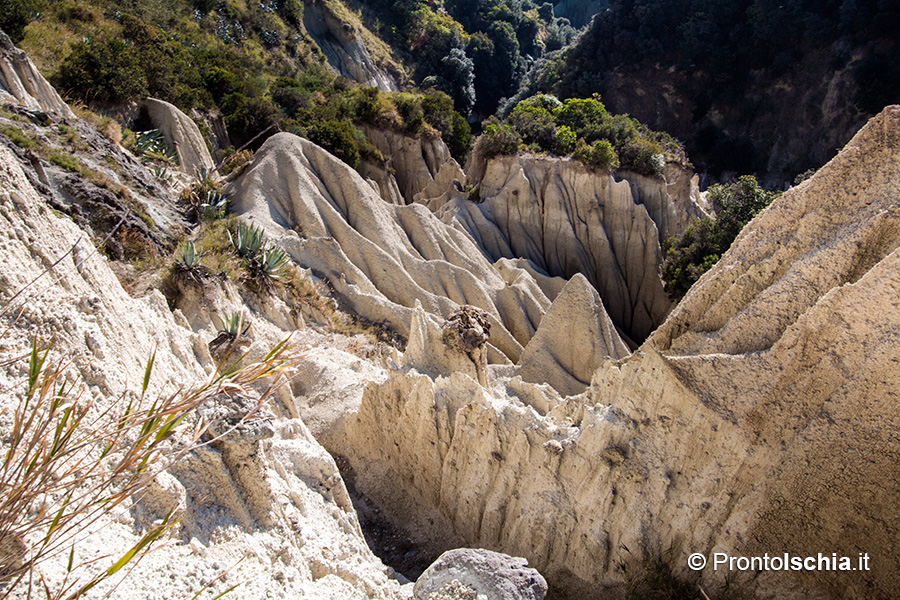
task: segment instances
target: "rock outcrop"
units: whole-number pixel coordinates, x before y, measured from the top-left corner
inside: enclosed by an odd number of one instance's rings
[[[402,196],[407,204],[417,201],[423,201],[443,193],[454,179],[464,185],[466,177],[459,165],[452,157],[446,145],[440,137],[412,136],[388,129],[374,127],[370,125],[363,125],[362,129],[367,138],[388,160],[387,166],[394,176]]]
[[[620,171],[616,174],[631,185],[633,197],[647,209],[649,215],[657,225],[660,243],[671,237],[681,235],[692,219],[708,216],[698,185],[699,177],[686,168],[674,163],[668,163],[662,176],[650,177],[629,171]]]
[[[598,291],[613,322],[631,338],[640,342],[663,321],[671,305],[658,274],[661,257],[658,228],[645,206],[638,202],[627,182],[614,180],[611,176],[594,173],[574,160],[516,156],[489,159],[480,178],[476,169],[470,175],[479,181],[480,204],[475,204],[456,197],[439,208],[437,214],[470,234],[493,260],[504,258],[525,258],[547,274],[567,278],[581,272]]]
[[[234,211],[262,226],[299,263],[326,277],[358,315],[375,322],[387,321],[404,337],[410,336],[410,321],[417,300],[438,325],[461,305],[469,304],[485,310],[492,325],[489,352],[492,362],[517,361],[550,303],[534,280],[508,283],[467,235],[441,222],[422,205],[397,206],[386,203],[360,175],[316,145],[294,135],[283,133],[269,138],[258,152],[253,163],[235,183],[232,189]]]
[[[519,379],[497,381],[488,389],[461,373],[435,379],[415,371],[390,373],[386,382],[368,386],[354,425],[349,460],[358,475],[356,485],[386,508],[403,512],[406,521],[419,531],[437,528],[433,540],[457,541],[522,556],[543,573],[557,593],[586,598],[623,582],[622,563],[633,572],[647,556],[662,557],[675,575],[714,591],[726,582],[746,597],[809,598],[892,597],[899,563],[900,522],[893,501],[900,493],[895,473],[899,449],[887,433],[900,427],[900,340],[900,178],[900,107],[890,107],[868,124],[839,155],[808,182],[789,191],[751,221],[721,261],[696,284],[666,323],[629,359],[601,364],[584,396],[563,400]],[[846,556],[853,571],[715,570],[711,556],[717,552],[734,556]],[[704,571],[690,571],[687,558],[697,551],[710,559]],[[869,556],[869,570],[861,569],[861,555]]]
[[[215,165],[201,133],[195,122],[187,115],[170,103],[157,99],[147,98],[143,104],[155,128],[159,129],[168,144],[175,150],[181,170],[185,173],[193,176],[202,169],[211,171]]]
[[[449,585],[457,584],[471,590],[473,600],[482,596],[490,599],[505,600],[543,600],[547,592],[547,584],[543,577],[534,569],[528,567],[525,560],[481,549],[457,549],[442,554],[417,580],[414,589],[414,600],[433,600],[435,594],[439,594]],[[447,595],[446,598],[459,598],[458,591],[456,595]]]
[[[597,292],[581,274],[576,274],[556,297],[519,361],[519,375],[526,381],[534,383],[548,383],[563,395],[575,395],[585,391],[594,373],[607,359],[624,359],[631,353],[616,330],[605,310]]]
[[[303,25],[307,32],[323,52],[329,65],[339,74],[370,87],[375,87],[383,91],[398,91],[397,83],[391,73],[377,65],[354,24],[341,20],[325,3],[311,2],[304,5],[303,14]]]
[[[75,115],[55,90],[40,73],[25,52],[15,47],[9,37],[0,30],[0,99],[5,95],[13,97],[17,103],[24,105],[28,109],[50,112],[64,118],[75,118]]]

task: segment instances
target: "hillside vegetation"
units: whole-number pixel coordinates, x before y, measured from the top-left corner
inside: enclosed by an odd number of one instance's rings
[[[900,4],[875,0],[831,0],[819,2],[760,0],[612,0],[610,8],[596,15],[584,36],[564,54],[548,62],[527,93],[550,91],[562,98],[601,93],[611,109],[627,112],[684,140],[696,165],[716,177],[726,172],[757,173],[770,183],[788,182],[805,169],[820,166],[838,150],[868,117],[877,113],[886,105],[900,101]]]
[[[384,93],[354,83],[328,69],[324,56],[303,26],[304,4],[299,0],[273,0],[267,3],[220,2],[177,0],[150,3],[11,0],[0,22],[0,28],[8,29],[61,93],[101,111],[125,112],[129,103],[150,95],[170,102],[187,112],[197,109],[222,114],[235,147],[254,140],[254,149],[266,139],[258,134],[289,130],[312,139],[354,166],[363,158],[381,159],[378,152],[352,123],[367,122],[398,129],[413,135],[442,135],[461,159],[469,145],[469,128],[448,97],[438,90],[412,94]],[[402,82],[407,76],[383,44],[371,43],[376,61]],[[354,15],[338,2],[329,8],[347,23],[364,31]]]

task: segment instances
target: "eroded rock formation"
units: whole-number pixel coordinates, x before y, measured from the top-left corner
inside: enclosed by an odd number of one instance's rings
[[[18,103],[29,109],[51,112],[65,118],[75,118],[75,115],[55,90],[40,73],[25,52],[15,47],[9,37],[0,30],[0,98],[4,95],[10,96]]]
[[[188,597],[230,568],[230,575],[243,582],[238,597],[301,596],[342,600],[351,597],[398,599],[399,584],[368,548],[334,461],[312,437],[302,421],[279,415],[278,422],[249,424],[254,436],[225,436],[211,448],[197,448],[167,474],[161,474],[145,496],[116,507],[88,529],[98,535],[78,535],[76,557],[124,554],[153,522],[173,509],[184,518],[166,534],[166,543],[135,566],[127,585],[131,597],[152,597],[160,591]],[[20,355],[36,333],[54,342],[49,360],[71,359],[67,372],[72,393],[91,400],[98,411],[139,388],[149,356],[156,355],[148,394],[173,393],[175,384],[205,379],[213,366],[207,349],[208,331],[194,332],[180,311],[172,313],[159,290],[133,299],[122,288],[103,256],[97,253],[74,223],[50,210],[25,177],[15,156],[0,146],[0,316],[3,320],[2,346]],[[0,369],[0,385],[5,390],[25,390],[27,373],[19,361],[5,361]],[[67,548],[58,559],[41,564],[41,574],[52,587],[66,574]],[[261,332],[250,355],[266,351],[276,330],[254,317]],[[102,583],[91,591],[97,598],[111,592],[113,581]],[[14,392],[0,402],[8,415],[17,396]],[[88,560],[88,575],[109,564]],[[215,581],[211,589],[222,591],[234,583]],[[224,406],[223,419],[234,418],[232,407]]]
[[[451,156],[448,148],[440,137],[411,136],[388,129],[378,128],[365,124],[362,129],[368,139],[388,160],[387,166],[394,175],[402,197],[406,204],[440,195],[455,178],[464,185],[466,177],[459,165]]]
[[[524,380],[534,383],[548,383],[563,395],[574,395],[583,392],[587,387],[595,370],[608,359],[620,359],[628,356],[630,351],[622,340],[606,312],[596,291],[581,274],[576,274],[569,281],[553,302],[550,308],[543,318],[540,326],[520,358],[518,372]]]
[[[554,589],[582,598],[623,581],[620,563],[637,567],[646,555],[663,556],[674,573],[714,591],[728,576],[731,588],[751,597],[806,598],[891,597],[900,558],[892,549],[900,538],[900,522],[893,501],[900,493],[894,472],[898,454],[887,432],[900,428],[900,344],[896,335],[900,322],[900,107],[891,107],[870,122],[837,157],[808,182],[784,194],[747,226],[720,263],[699,281],[664,326],[627,360],[606,362],[595,372],[587,394],[565,400],[520,380],[499,380],[486,389],[461,372],[435,379],[414,370],[392,372],[384,383],[368,386],[350,437],[356,444],[348,453],[359,487],[389,509],[400,510],[417,530],[438,529],[432,540],[458,541],[525,557],[546,576]],[[692,552],[738,555],[848,556],[856,568],[861,552],[870,555],[869,571],[758,571],[688,570],[687,559]]]
[[[385,91],[394,91],[398,89],[397,83],[391,73],[375,64],[373,57],[364,43],[359,32],[353,24],[342,20],[325,4],[318,2],[312,2],[304,4],[303,17],[303,26],[325,55],[329,65],[339,74],[365,85]]]
[[[159,129],[168,144],[175,150],[181,170],[189,175],[194,175],[203,170],[211,171],[215,166],[202,135],[196,123],[187,115],[170,103],[152,98],[147,98],[143,104],[155,128]]]
[[[285,133],[271,137],[258,152],[254,161],[232,188],[235,211],[265,228],[298,262],[325,276],[360,316],[376,322],[387,321],[405,337],[409,335],[413,309],[417,300],[438,324],[461,305],[470,304],[486,311],[492,326],[488,358],[494,362],[517,361],[550,303],[536,283],[525,276],[511,285],[501,276],[467,235],[442,223],[426,207],[416,204],[401,206],[388,204],[353,170],[310,141]]]
[[[492,158],[485,164],[478,188],[481,203],[475,204],[456,196],[438,209],[438,215],[469,233],[492,258],[526,258],[547,274],[569,278],[578,273],[583,274],[597,290],[613,322],[634,340],[641,341],[662,322],[671,305],[658,274],[661,259],[658,229],[645,206],[637,202],[628,183],[614,180],[611,176],[594,173],[574,160],[516,156]],[[477,167],[470,176],[478,178]]]

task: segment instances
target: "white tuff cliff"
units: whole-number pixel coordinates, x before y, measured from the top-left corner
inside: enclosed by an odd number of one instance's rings
[[[375,322],[386,321],[404,336],[409,336],[409,325],[416,300],[439,322],[461,305],[470,304],[486,310],[492,322],[490,360],[497,362],[517,361],[550,303],[536,283],[526,275],[512,285],[502,277],[467,235],[442,223],[426,207],[416,204],[401,206],[386,203],[356,172],[313,143],[285,132],[269,139],[258,152],[253,163],[235,183],[232,189],[236,213],[264,227],[298,262],[325,276],[360,316]]]
[[[153,124],[163,135],[167,143],[175,150],[181,170],[185,173],[193,176],[202,170],[211,171],[215,165],[201,133],[195,122],[175,106],[167,102],[152,98],[146,98],[143,103]]]
[[[900,558],[892,549],[900,540],[900,523],[893,501],[900,493],[895,473],[897,450],[889,433],[900,427],[900,340],[900,178],[900,107],[890,107],[861,130],[845,149],[808,182],[789,191],[753,220],[716,267],[704,276],[659,330],[631,358],[601,365],[585,395],[563,400],[528,384],[499,377],[487,389],[461,373],[434,379],[408,367],[367,388],[348,439],[354,441],[347,454],[356,474],[356,486],[390,510],[403,511],[415,530],[438,545],[463,542],[526,557],[556,589],[580,598],[623,582],[621,562],[637,567],[646,555],[663,556],[675,575],[716,590],[728,575],[731,587],[750,597],[806,598],[891,597]],[[796,555],[871,556],[869,571],[760,571],[688,570],[686,557],[692,553],[726,552],[733,556]]]
[[[444,220],[469,233],[494,260],[502,258],[524,258],[547,274],[569,278],[578,273],[583,274],[597,290],[613,322],[632,339],[641,341],[662,322],[671,306],[658,274],[661,257],[658,229],[645,206],[637,202],[628,183],[614,180],[610,175],[594,173],[575,160],[514,156],[489,159],[477,186],[481,202],[476,205],[457,196],[439,208],[437,214]]]
[[[55,90],[40,73],[25,52],[15,47],[7,35],[0,30],[0,99],[4,96],[11,97],[13,101],[20,104],[29,109],[51,112],[65,118],[75,118],[75,115]]]
[[[216,580],[211,589],[221,591],[240,581],[235,598],[302,595],[339,600],[354,597],[397,599],[400,586],[367,547],[335,463],[309,433],[302,421],[284,416],[253,440],[230,437],[218,442],[214,448],[199,448],[158,480],[145,499],[117,507],[91,528],[95,535],[80,537],[76,546],[76,564],[106,554],[123,555],[153,521],[175,507],[185,518],[163,538],[166,543],[138,564],[116,597],[149,598],[188,597],[240,561],[224,579]],[[75,392],[94,400],[98,410],[115,402],[128,390],[139,391],[147,359],[156,352],[149,393],[174,392],[175,386],[206,378],[213,364],[207,348],[209,331],[194,332],[180,311],[172,313],[158,290],[142,298],[132,298],[122,288],[103,256],[99,255],[69,218],[56,216],[27,181],[16,158],[4,147],[0,147],[0,296],[3,323],[2,346],[17,355],[28,348],[33,335],[53,340],[51,359],[71,358],[68,370]],[[7,416],[28,376],[20,361],[5,361],[0,369],[0,387],[9,391],[0,402]],[[56,560],[41,565],[41,572],[52,587],[65,575],[66,552]],[[261,318],[254,324],[269,335],[260,335],[250,353],[265,352],[277,332]],[[107,582],[92,590],[88,597],[100,597],[111,589]],[[90,563],[88,574],[109,566],[110,560]]]

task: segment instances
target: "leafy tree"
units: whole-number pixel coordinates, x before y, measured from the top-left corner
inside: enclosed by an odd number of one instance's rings
[[[445,91],[452,97],[456,108],[464,117],[469,115],[475,103],[476,95],[474,84],[474,63],[461,48],[453,48],[448,55],[441,60],[443,78],[448,82],[450,89]]]
[[[743,227],[759,212],[773,201],[781,193],[762,189],[754,176],[745,175],[729,185],[716,185],[709,188],[709,199],[715,211],[715,218],[694,219],[679,238],[670,238],[664,242],[663,249],[666,256],[662,274],[667,292],[672,299],[677,300],[684,296],[695,281],[718,261],[719,257],[726,252]]]

